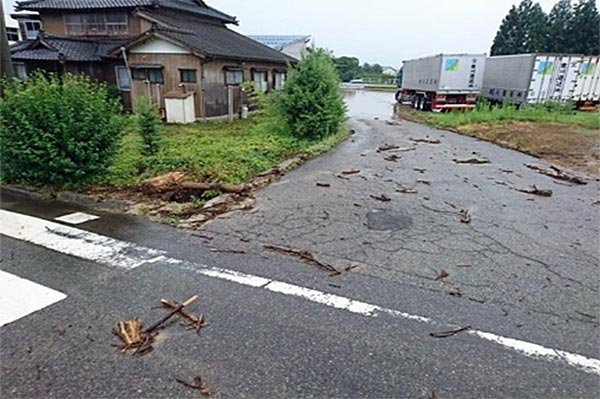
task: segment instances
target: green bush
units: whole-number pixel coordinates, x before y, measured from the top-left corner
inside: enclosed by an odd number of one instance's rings
[[[340,81],[330,55],[324,49],[308,50],[306,55],[295,68],[291,68],[288,80],[285,85],[284,89],[276,93],[276,104],[277,110],[292,134],[298,137],[307,137],[311,138],[324,137],[337,132],[341,124],[345,119],[345,106],[340,89]]]
[[[162,122],[157,108],[148,97],[142,97],[136,103],[136,111],[137,115],[138,131],[142,139],[142,153],[145,155],[155,155],[158,151],[160,143],[161,129]]]
[[[2,163],[0,177],[4,182],[24,184],[62,186],[76,186],[91,182],[95,178],[103,173],[110,164],[119,142],[123,126],[118,102],[110,98],[105,85],[92,83],[88,77],[68,74],[62,77],[52,74],[37,73],[32,75],[26,84],[17,81],[3,82],[4,96],[0,101],[0,155]]]

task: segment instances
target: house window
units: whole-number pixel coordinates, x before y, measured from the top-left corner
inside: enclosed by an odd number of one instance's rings
[[[267,71],[262,71],[257,70],[253,71],[253,80],[257,88],[263,92],[266,92],[268,89],[268,82]]]
[[[19,41],[18,29],[16,28],[8,27],[6,28],[7,34],[7,38],[9,42],[18,41]]]
[[[197,81],[196,70],[194,69],[180,69],[180,82],[185,83],[196,83]]]
[[[127,13],[123,12],[111,12],[107,13],[72,14],[65,14],[65,25],[67,34],[72,35],[122,35],[128,33]]]
[[[132,67],[132,78],[135,80],[141,80],[148,81],[152,83],[164,83],[164,79],[163,74],[162,67]]]
[[[27,72],[25,64],[21,63],[14,63],[13,65],[14,67],[15,75],[18,79],[22,81],[26,81],[27,79]]]
[[[41,28],[41,23],[40,21],[36,21],[28,20],[29,21],[24,21],[25,33],[26,39],[32,40],[37,38],[38,35]]]
[[[231,68],[225,70],[225,81],[226,85],[238,85],[242,83],[244,78],[243,75],[243,69],[236,68],[236,69]]]
[[[279,72],[275,71],[274,74],[274,88],[277,90],[281,89],[284,87],[286,79],[286,73],[284,72]]]
[[[117,87],[122,91],[129,91],[131,87],[131,84],[127,70],[127,68],[122,66],[117,66],[115,69],[116,73]]]

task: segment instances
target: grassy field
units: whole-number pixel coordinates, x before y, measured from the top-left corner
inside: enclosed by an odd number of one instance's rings
[[[137,186],[142,180],[172,171],[189,171],[192,180],[237,184],[245,181],[298,153],[305,153],[313,156],[328,150],[347,137],[349,133],[346,128],[338,134],[319,140],[297,139],[288,134],[282,133],[271,118],[263,116],[257,116],[246,120],[236,121],[232,123],[220,122],[211,122],[186,125],[168,125],[163,128],[162,140],[158,154],[153,156],[143,156],[140,151],[141,143],[139,135],[133,131],[133,123],[129,133],[124,136],[121,147],[108,176],[103,183],[120,187]]]
[[[441,114],[417,111],[409,107],[397,106],[396,111],[400,118],[444,129],[448,129],[495,143],[502,146],[524,152],[541,158],[549,162],[554,163],[594,176],[600,175],[600,114],[596,112],[576,112],[559,107],[529,107],[518,110],[513,107],[481,107],[473,111],[445,113]]]

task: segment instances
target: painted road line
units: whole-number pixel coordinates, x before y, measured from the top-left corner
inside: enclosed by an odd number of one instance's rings
[[[81,212],[76,212],[57,217],[53,219],[57,221],[74,225],[80,224],[99,219],[99,216]]]
[[[0,270],[0,327],[10,323],[46,307],[65,299],[67,296],[63,293],[6,272]]]
[[[114,239],[74,228],[59,225],[63,230],[58,230],[55,223],[7,211],[0,210],[0,233],[23,240],[60,252],[112,266],[132,268],[145,264],[163,262],[197,274],[288,296],[299,298],[325,306],[346,311],[366,317],[374,317],[385,316],[419,322],[442,327],[454,328],[459,327],[435,321],[427,317],[412,314],[296,285],[231,270],[213,267],[168,257],[165,252]],[[600,375],[600,360],[520,340],[474,329],[466,332],[470,335],[534,359],[565,364],[585,372]],[[110,254],[98,255],[107,250]]]
[[[41,219],[4,210],[0,210],[0,233],[10,237],[28,242],[62,253],[114,267],[119,267],[127,269],[132,269],[146,263],[161,260],[166,252],[138,246],[132,243],[116,240],[108,237]]]

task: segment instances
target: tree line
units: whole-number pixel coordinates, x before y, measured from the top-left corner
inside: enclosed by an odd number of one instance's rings
[[[600,16],[594,0],[580,0],[574,4],[569,0],[558,0],[548,15],[544,12],[539,3],[528,0],[524,0],[517,6],[513,6],[503,20],[491,47],[491,55],[503,55],[544,52],[549,53],[566,53],[592,55],[600,55]]]
[[[361,78],[363,79],[376,81],[379,80],[391,80],[395,79],[383,74],[383,67],[378,63],[373,64],[365,63],[361,65],[359,59],[355,57],[342,56],[340,57],[332,57],[335,66],[339,76],[343,82],[348,82],[352,80]]]

